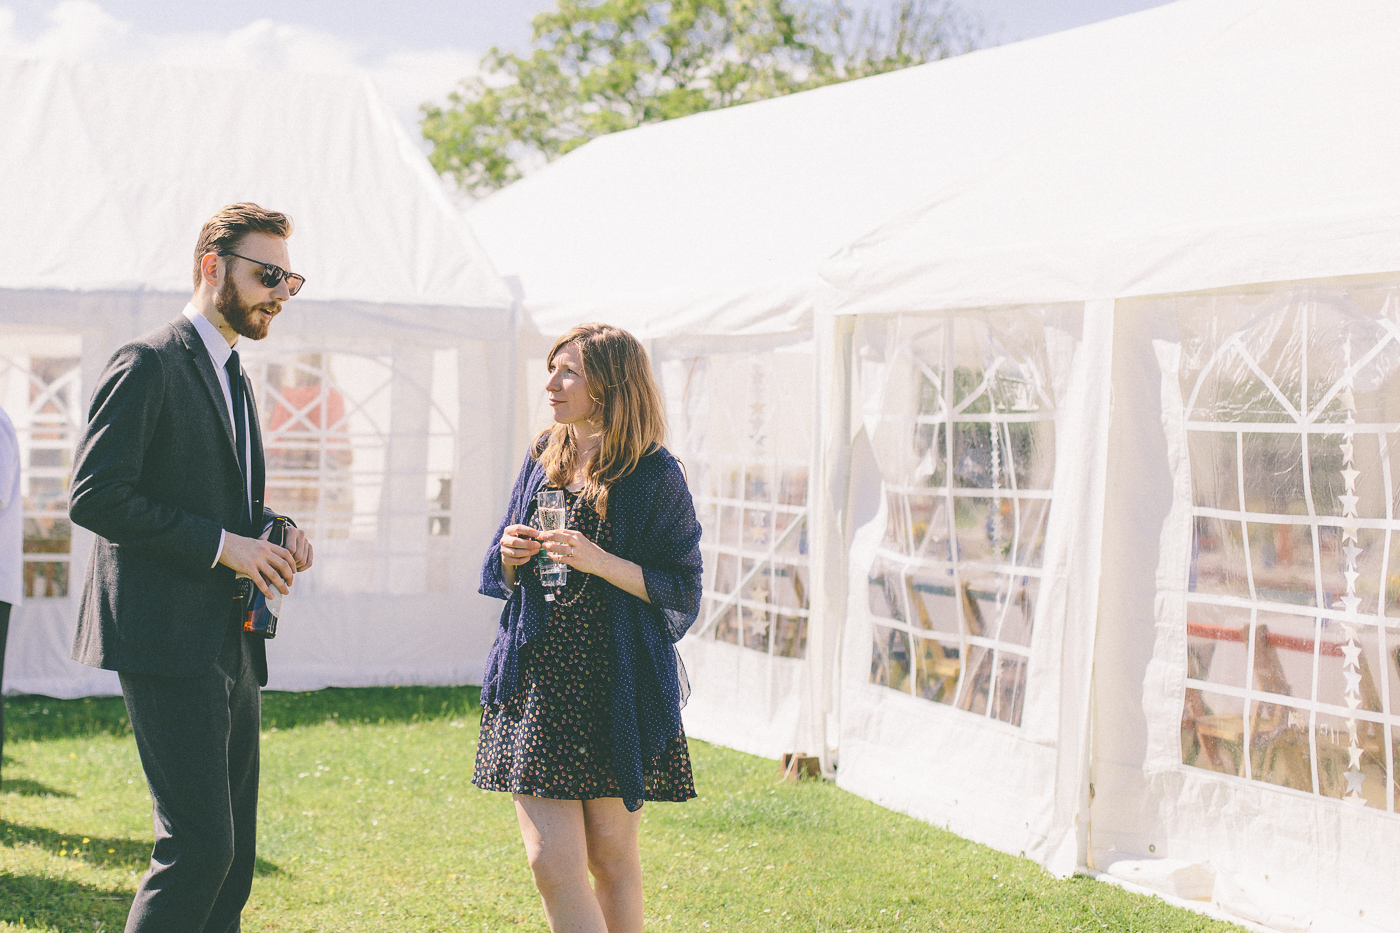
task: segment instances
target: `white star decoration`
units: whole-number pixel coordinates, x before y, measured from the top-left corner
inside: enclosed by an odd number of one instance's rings
[[[1349,709],[1356,710],[1361,704],[1360,686],[1361,680],[1360,664],[1361,650],[1356,641],[1360,599],[1357,595],[1356,586],[1360,573],[1356,570],[1362,551],[1359,544],[1357,524],[1343,524],[1346,594],[1341,600],[1348,618],[1341,625],[1346,641],[1342,648],[1343,657],[1344,701]],[[1339,446],[1344,460],[1344,468],[1341,472],[1347,493],[1338,496],[1344,518],[1358,519],[1359,497],[1355,491],[1360,472],[1354,466],[1354,433],[1347,432]],[[1366,801],[1362,793],[1363,777],[1360,767],[1362,752],[1358,739],[1358,727],[1355,719],[1347,719],[1349,769],[1345,774],[1347,784],[1346,799],[1363,805]],[[1346,423],[1355,424],[1355,400],[1349,374],[1337,397],[1346,412]],[[1345,345],[1346,368],[1350,370],[1351,348],[1349,338]]]

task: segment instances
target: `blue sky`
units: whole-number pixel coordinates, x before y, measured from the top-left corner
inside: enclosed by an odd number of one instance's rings
[[[98,5],[115,17],[152,32],[231,31],[259,19],[287,22],[371,41],[422,49],[451,45],[482,51],[491,45],[522,46],[529,40],[529,20],[534,14],[553,7],[553,0],[408,0],[394,4],[376,0],[231,0],[221,3],[193,3],[188,0],[105,0]],[[1056,31],[1163,4],[1164,0],[960,0],[961,8],[982,18],[996,38],[1011,41]],[[11,0],[3,5],[15,11],[21,28],[35,32],[43,27],[46,14],[57,5],[53,0]],[[870,0],[855,0],[857,9],[870,5]]]
[[[520,49],[529,44],[529,19],[554,5],[554,0],[241,0],[209,3],[187,0],[0,0],[0,55],[245,66],[299,67],[314,70],[355,70],[369,72],[404,121],[413,123],[419,102],[442,99],[492,45]],[[957,0],[962,10],[980,19],[990,44],[1029,38],[1160,5],[1166,0]],[[849,0],[856,9],[893,0]]]

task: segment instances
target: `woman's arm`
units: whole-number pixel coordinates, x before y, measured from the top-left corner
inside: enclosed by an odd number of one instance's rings
[[[666,467],[645,478],[645,487],[629,490],[635,501],[647,503],[646,509],[633,524],[635,540],[629,540],[627,549],[631,554],[645,555],[643,565],[604,550],[578,531],[548,532],[540,537],[551,556],[584,572],[594,573],[633,596],[665,613],[669,630],[684,632],[699,613],[701,563],[698,545],[701,531],[684,477],[674,460],[668,460]],[[614,509],[622,506],[614,497]]]
[[[580,532],[571,530],[544,533],[541,538],[547,551],[557,559],[582,572],[599,576],[618,588],[647,603],[651,602],[646,586],[643,569],[640,565],[604,550]]]
[[[511,531],[523,527],[517,523],[527,512],[527,501],[531,478],[535,465],[532,454],[527,453],[514,484],[508,508],[483,558],[478,591],[484,595],[506,600],[512,597],[515,580],[514,566],[529,560],[518,552],[510,553],[510,549],[526,543]],[[530,542],[530,556],[538,549],[538,545]]]

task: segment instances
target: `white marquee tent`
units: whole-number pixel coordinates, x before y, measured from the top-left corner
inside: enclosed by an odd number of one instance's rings
[[[268,429],[273,489],[318,537],[318,559],[274,656],[274,686],[476,680],[499,606],[475,596],[475,562],[539,411],[531,409],[547,341],[581,319],[614,320],[650,343],[705,527],[706,600],[701,622],[682,646],[696,688],[685,717],[691,734],[762,754],[816,752],[843,787],[1063,872],[1100,869],[1280,930],[1400,930],[1400,888],[1388,867],[1399,842],[1400,667],[1393,441],[1400,426],[1392,375],[1400,360],[1400,186],[1394,178],[1400,11],[1379,0],[1183,0],[1129,17],[898,73],[601,138],[472,209],[469,221],[529,312],[518,331],[508,294],[444,200],[422,157],[371,92],[335,78],[0,64],[0,116],[21,131],[0,144],[0,201],[31,224],[0,226],[0,396],[26,443],[29,599],[12,627],[7,688],[65,695],[111,691],[112,683],[65,660],[87,539],[63,519],[64,476],[88,391],[112,347],[179,311],[194,230],[220,204],[245,197],[285,209],[300,221],[291,255],[311,281],[251,360]]]
[[[353,78],[265,72],[219,72],[0,60],[0,198],[0,400],[21,433],[25,503],[25,600],[11,624],[5,688],[61,696],[118,692],[115,676],[68,660],[90,535],[65,518],[72,448],[97,376],[116,346],[177,316],[190,294],[194,243],[202,223],[223,204],[248,199],[289,213],[296,223],[290,254],[308,284],[280,315],[265,343],[241,348],[259,399],[269,461],[269,504],[289,512],[314,536],[317,566],[299,580],[285,611],[289,618],[271,649],[272,686],[286,689],[383,683],[457,683],[479,679],[497,615],[493,602],[475,595],[475,573],[463,574],[496,521],[490,505],[508,491],[510,402],[497,387],[514,381],[515,307],[416,145],[368,84]]]
[[[821,262],[843,245],[1052,127],[1057,121],[1091,106],[1106,74],[1141,75],[1163,66],[1237,14],[1229,4],[1157,11],[860,81],[604,136],[472,208],[468,218],[499,271],[516,281],[540,341],[526,339],[521,398],[538,399],[546,343],[579,321],[601,319],[624,325],[649,343],[670,400],[672,447],[687,465],[702,513],[710,596],[699,634],[682,648],[694,678],[713,689],[697,691],[686,714],[692,733],[772,757],[793,749],[799,727],[810,737],[798,743],[816,752],[834,709],[832,632],[808,629],[807,618],[840,616],[843,557],[808,527],[818,504],[841,506],[839,495],[814,495],[823,407],[816,403],[817,355],[830,330],[813,331],[814,316],[829,290],[817,275]],[[517,447],[540,425],[539,412],[522,405]],[[801,683],[805,657],[817,674]],[[832,561],[814,578],[812,560]]]
[[[1400,929],[1400,888],[1387,864],[1400,839],[1395,800],[1400,681],[1393,560],[1396,330],[1400,330],[1400,131],[1394,121],[1400,81],[1382,65],[1400,52],[1400,8],[1364,0],[1326,5],[1278,0],[1237,4],[1238,17],[1164,69],[1117,85],[1113,96],[841,251],[823,270],[844,295],[834,311],[853,323],[853,382],[890,510],[915,507],[914,487],[938,487],[911,463],[920,442],[890,417],[904,405],[957,433],[959,418],[917,396],[918,376],[969,350],[991,381],[1032,377],[1054,399],[1052,511],[1046,532],[1041,604],[1053,571],[1063,589],[1062,606],[1036,606],[1023,742],[1054,738],[1079,754],[1057,769],[1024,775],[1013,812],[1031,815],[1022,794],[1055,782],[1055,826],[1078,821],[1079,863],[1104,868],[1125,857],[1152,855],[1198,866],[1232,913],[1283,929]],[[989,751],[960,725],[871,700],[873,690],[851,669],[843,677],[842,784],[905,808],[955,822],[964,777]],[[890,547],[887,514],[856,536],[846,640],[850,651],[903,629],[918,660],[923,633],[884,609],[872,590]],[[1059,670],[1060,717],[1038,737],[1030,724],[1040,663]],[[911,581],[932,563],[915,547],[899,570]],[[1077,542],[1068,559],[1051,564],[1055,529]],[[1043,332],[1043,348],[1027,353],[1026,334]]]
[[[1400,891],[1387,857],[1400,841],[1396,805],[1400,680],[1392,446],[1400,423],[1390,375],[1400,363],[1400,193],[1395,166],[1400,11],[1379,0],[1185,0],[1119,20],[888,76],[606,137],[480,205],[468,216],[499,269],[518,278],[525,308],[545,338],[584,318],[615,320],[651,341],[671,407],[673,443],[687,463],[706,527],[707,601],[699,632],[682,645],[696,690],[685,716],[692,733],[756,752],[820,751],[844,787],[1063,872],[1102,869],[1276,929],[1400,930]]]

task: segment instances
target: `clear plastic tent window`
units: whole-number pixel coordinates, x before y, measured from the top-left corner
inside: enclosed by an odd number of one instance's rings
[[[1229,297],[1192,302],[1182,317],[1181,391],[1185,402],[1193,523],[1187,602],[1186,686],[1181,719],[1181,756],[1185,764],[1391,811],[1395,809],[1396,734],[1400,723],[1400,526],[1395,513],[1400,489],[1400,288],[1296,288],[1259,298]]]
[[[877,397],[868,397],[866,421],[883,478],[885,529],[868,573],[868,604],[874,620],[869,682],[1019,726],[1021,721],[1054,468],[1055,399],[1051,383],[1042,314],[1032,308],[974,314],[902,315],[895,318],[887,345],[894,348]]]
[[[675,430],[674,447],[685,466],[703,531],[704,601],[695,634],[779,657],[805,657],[812,584],[808,556],[808,496],[811,449],[812,349],[808,342],[797,346],[681,358],[663,364],[663,379],[673,400],[669,412]]]
[[[70,476],[77,435],[86,421],[85,397],[81,383],[81,336],[55,333],[8,336],[0,360],[0,404],[10,416],[16,430],[20,448],[24,540],[23,594],[26,599],[64,598],[69,595],[72,540],[72,526],[67,516]]]
[[[451,581],[452,483],[456,452],[458,400],[456,348],[377,355],[343,352],[251,353],[246,365],[259,402],[267,466],[267,501],[269,508],[292,515],[317,544],[318,574],[306,576],[306,593],[446,592]]]

